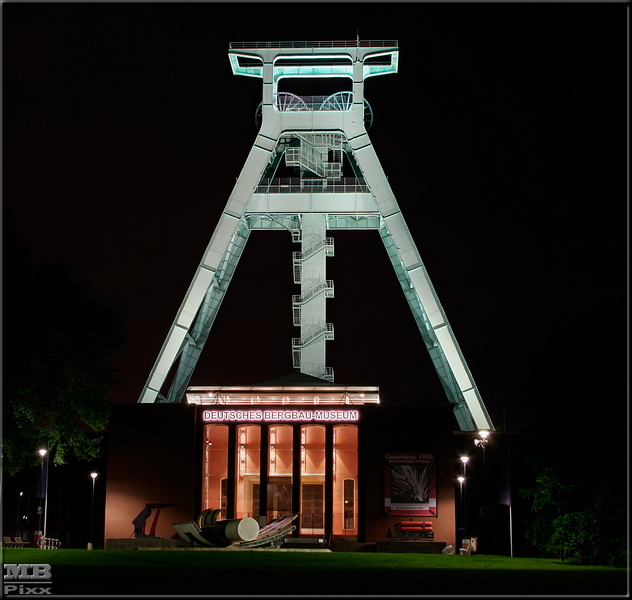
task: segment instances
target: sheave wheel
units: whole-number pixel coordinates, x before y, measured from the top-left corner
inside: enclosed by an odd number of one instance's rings
[[[280,111],[305,111],[309,109],[303,99],[296,95],[288,92],[280,92],[274,95],[273,100],[276,109]]]
[[[319,110],[324,111],[343,111],[350,110],[353,100],[353,92],[349,91],[342,91],[329,95],[322,103]],[[373,121],[373,114],[371,106],[365,98],[364,101],[364,121],[365,127],[368,131],[372,125]]]

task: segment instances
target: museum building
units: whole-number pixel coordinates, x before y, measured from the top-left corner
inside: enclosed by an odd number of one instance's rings
[[[106,550],[116,540],[134,538],[133,520],[147,504],[164,504],[159,521],[154,523],[153,535],[157,538],[179,540],[173,524],[195,520],[204,509],[220,509],[219,519],[255,518],[261,526],[277,518],[298,512],[294,537],[365,543],[415,541],[456,545],[453,410],[449,404],[405,405],[380,403],[378,387],[338,385],[299,373],[281,379],[252,386],[189,387],[184,403],[126,404],[114,405],[109,427],[105,521]]]

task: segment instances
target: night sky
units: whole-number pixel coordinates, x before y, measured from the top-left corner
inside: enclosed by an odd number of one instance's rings
[[[36,252],[52,261],[63,256],[78,277],[92,282],[100,296],[122,307],[130,342],[115,360],[121,384],[111,395],[115,402],[136,402],[254,140],[254,112],[261,98],[261,80],[231,75],[227,52],[231,41],[398,39],[400,73],[367,80],[364,92],[374,111],[374,125],[369,134],[496,428],[522,432],[539,427],[605,427],[605,436],[627,435],[627,46],[628,6],[624,4],[470,4],[367,3],[3,4],[3,202]],[[336,257],[328,259],[328,277],[335,281],[336,297],[328,302],[328,318],[335,326],[335,341],[329,342],[327,365],[333,367],[337,384],[380,386],[383,402],[435,402],[446,400],[377,232],[334,232]],[[253,232],[190,385],[251,384],[292,373],[291,338],[299,333],[292,324],[291,295],[299,292],[292,281],[291,252],[298,249],[286,232]]]

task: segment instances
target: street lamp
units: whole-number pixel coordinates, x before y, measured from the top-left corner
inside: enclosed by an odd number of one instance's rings
[[[460,484],[460,496],[461,510],[463,514],[464,512],[463,499],[463,486],[465,479],[463,476],[460,476],[457,478]],[[465,531],[465,526],[464,529],[464,535],[466,530]]]
[[[92,479],[92,497],[91,520],[91,531],[90,540],[91,540],[88,544],[88,550],[92,550],[93,546],[92,542],[94,533],[94,512],[95,490],[95,485],[98,474],[97,472],[91,472],[90,475]]]
[[[484,453],[484,451],[486,446],[488,445],[490,432],[486,430],[481,430],[477,433],[479,434],[480,438],[475,439],[474,442],[476,446],[482,448]]]
[[[38,530],[41,537],[45,537],[45,533],[43,533],[42,528],[42,516],[43,512],[45,512],[43,507],[44,501],[44,458],[47,453],[47,449],[41,449],[37,452],[39,452],[41,459],[40,464],[41,468],[40,485],[40,504],[38,507]],[[44,520],[44,529],[47,523]]]
[[[461,484],[461,495],[462,507],[463,519],[464,537],[467,538],[467,521],[466,498],[467,490],[464,490],[463,485],[466,479],[467,473],[467,465],[469,461],[469,457],[465,456],[461,456],[460,458],[463,464],[463,476],[458,478]]]
[[[487,518],[489,515],[489,510],[486,499],[486,456],[485,452],[486,448],[489,443],[489,439],[490,432],[486,430],[479,430],[478,434],[480,437],[474,440],[475,446],[476,446],[482,449],[483,457],[483,469],[481,497],[480,517],[482,520],[482,525],[483,533],[487,534]]]
[[[486,464],[486,457],[485,452],[486,448],[489,443],[489,431],[485,430],[480,430],[478,433],[480,437],[474,440],[475,446],[476,446],[482,449],[483,457],[483,486],[485,486]],[[484,488],[483,493],[484,495]]]

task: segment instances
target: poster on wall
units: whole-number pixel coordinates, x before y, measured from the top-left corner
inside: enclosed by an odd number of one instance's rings
[[[436,463],[434,455],[430,453],[386,453],[385,458],[385,516],[437,516],[436,479]]]

